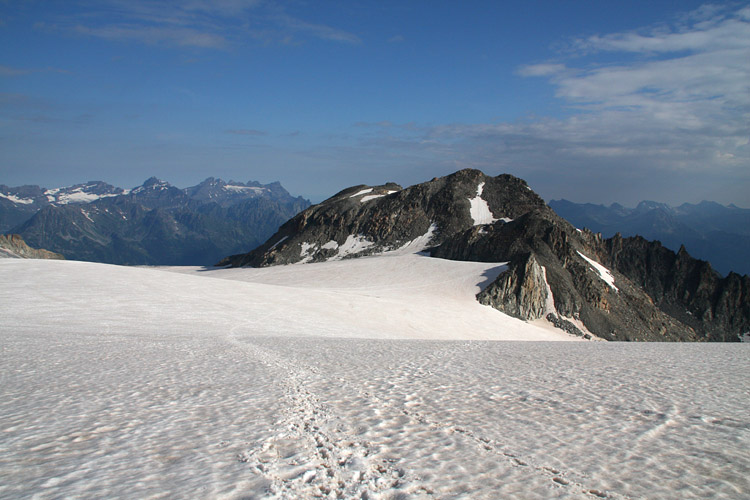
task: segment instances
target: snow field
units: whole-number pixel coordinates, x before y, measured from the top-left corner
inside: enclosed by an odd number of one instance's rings
[[[0,498],[124,497],[129,498],[525,498],[659,499],[738,498],[750,496],[750,420],[748,411],[750,352],[747,345],[633,344],[594,342],[487,342],[493,339],[571,339],[567,335],[518,322],[476,303],[473,296],[503,269],[497,264],[450,262],[410,254],[261,269],[132,268],[66,261],[2,260],[0,269]]]

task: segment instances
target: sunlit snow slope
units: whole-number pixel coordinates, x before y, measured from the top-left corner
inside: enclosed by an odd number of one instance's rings
[[[0,270],[6,281],[7,309],[16,324],[36,331],[40,328],[61,328],[67,331],[98,333],[102,330],[119,333],[153,332],[226,336],[234,334],[395,338],[522,340],[552,340],[575,339],[559,331],[544,329],[511,318],[476,301],[479,285],[493,279],[502,268],[497,264],[456,262],[430,258],[413,254],[259,269],[202,270],[198,268],[131,268],[79,262],[66,262],[63,266],[40,262],[25,266],[9,263]]]
[[[410,255],[271,268],[222,270],[130,268],[78,262],[1,260],[0,269],[0,498],[574,498],[651,499],[746,498],[750,492],[749,347],[729,344],[622,344],[599,342],[490,342],[471,339],[568,339],[562,334],[513,320],[473,300],[479,286],[502,270],[497,265],[451,262]]]

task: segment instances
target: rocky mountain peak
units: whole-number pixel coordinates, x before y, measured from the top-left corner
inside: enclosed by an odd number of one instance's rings
[[[164,188],[171,187],[169,183],[158,178],[153,176],[144,181],[141,187],[145,189],[153,189]]]
[[[376,186],[358,185],[343,190],[323,202],[304,211],[282,226],[278,232],[263,245],[247,254],[234,256],[224,260],[220,264],[263,266],[301,262],[314,262],[365,255],[398,249],[435,246],[460,231],[496,220],[509,221],[531,209],[544,207],[544,202],[522,180],[509,175],[490,177],[478,170],[466,169],[447,176],[405,188],[393,183]]]

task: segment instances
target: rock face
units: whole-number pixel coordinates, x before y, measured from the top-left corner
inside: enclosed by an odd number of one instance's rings
[[[263,242],[284,222],[310,204],[307,200],[292,197],[279,183],[268,184],[228,182],[211,178],[192,188],[180,189],[153,177],[134,189],[124,190],[100,183],[90,183],[63,190],[36,190],[45,198],[21,198],[22,192],[0,199],[24,206],[39,202],[43,205],[27,221],[12,229],[33,246],[47,248],[64,255],[69,259],[132,265],[210,265],[223,256]],[[29,197],[33,190],[26,190]]]
[[[634,208],[627,208],[615,203],[610,206],[572,203],[566,200],[553,200],[548,203],[558,214],[579,228],[587,228],[609,238],[619,233],[625,236],[641,236],[649,240],[657,240],[675,252],[683,245],[697,258],[708,260],[714,268],[725,275],[732,271],[742,274],[750,274],[750,209],[744,209],[732,205],[726,206],[706,201],[696,204],[684,204],[674,207],[661,203],[643,201]]]
[[[546,206],[529,212],[509,223],[497,222],[489,226],[470,229],[453,237],[431,252],[433,256],[453,259],[483,261],[508,261],[508,269],[478,295],[479,301],[520,319],[529,320],[545,318],[568,332],[574,327],[583,334],[590,332],[599,337],[609,340],[638,340],[657,341],[700,340],[699,336],[693,328],[678,321],[658,308],[645,292],[611,267],[601,241],[597,236],[587,232],[580,232]]]
[[[44,259],[65,260],[62,255],[42,249],[37,249],[29,247],[23,239],[17,234],[0,235],[0,258],[14,258],[37,259]]]
[[[603,242],[603,246],[613,266],[621,273],[648,293],[659,307],[684,323],[694,328],[703,338],[719,341],[734,341],[737,335],[750,331],[750,276],[731,273],[723,278],[713,270],[708,262],[692,258],[683,246],[676,253],[664,247],[658,242],[648,241],[641,237],[622,238],[619,234]]]
[[[587,230],[580,231],[559,216],[521,180],[508,175],[490,177],[477,170],[463,170],[451,175],[404,189],[395,184],[351,187],[295,216],[264,244],[249,253],[231,256],[221,261],[218,265],[245,266],[265,266],[357,257],[388,251],[428,251],[434,257],[469,261],[507,262],[507,270],[478,294],[479,302],[526,321],[541,320],[570,333],[586,337],[594,335],[609,340],[670,341],[735,340],[750,329],[750,300],[747,275],[722,278],[705,263],[691,258],[684,250],[675,254],[657,244],[642,239],[617,237],[606,240]]]
[[[248,265],[257,267],[302,262],[314,262],[365,255],[402,248],[408,245],[412,248],[436,246],[451,236],[481,222],[490,222],[485,218],[514,218],[535,207],[545,206],[543,200],[529,189],[524,181],[508,175],[490,177],[477,170],[463,170],[451,175],[407,188],[391,183],[380,186],[355,186],[342,191],[325,201],[302,212],[282,226],[277,233],[261,246],[247,254],[235,255],[222,260],[219,265],[243,266]]]

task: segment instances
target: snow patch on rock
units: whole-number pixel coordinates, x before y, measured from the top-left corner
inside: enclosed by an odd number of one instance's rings
[[[547,279],[546,270],[545,266],[540,266],[542,271],[542,276],[545,284],[546,290],[546,295],[545,308],[544,315],[551,313],[556,314],[556,309],[554,303],[554,297],[551,288]]]
[[[352,198],[366,194],[367,194],[372,192],[374,188],[366,188],[368,189],[364,189],[350,196],[350,198]]]
[[[399,255],[416,253],[420,253],[431,246],[431,241],[438,230],[437,224],[432,223],[425,234],[414,239],[408,242],[396,249],[385,252],[385,254],[395,254]]]
[[[598,273],[601,279],[607,283],[610,287],[616,291],[619,291],[615,285],[615,281],[613,275],[608,269],[592,259],[587,257],[579,251],[577,253],[591,265],[594,270]]]
[[[269,250],[272,250],[287,239],[288,239],[288,236],[284,236],[270,247]]]
[[[385,194],[374,194],[376,195],[371,195],[363,196],[360,201],[362,203],[364,203],[371,200],[386,196]]]
[[[366,250],[375,244],[373,242],[368,240],[365,236],[360,234],[361,235],[349,235],[346,240],[338,249],[338,254],[329,260],[339,260],[350,255],[354,255]]]
[[[222,187],[227,191],[244,192],[252,192],[256,194],[256,195],[260,194],[265,191],[269,190],[266,188],[252,186],[234,185],[228,184]]]
[[[486,201],[481,197],[485,183],[483,182],[478,185],[476,197],[469,199],[470,205],[470,214],[474,222],[474,226],[479,225],[490,224],[498,220],[494,218]]]
[[[16,203],[25,204],[31,204],[35,201],[33,199],[25,198],[20,198],[15,195],[11,194],[8,194],[0,193],[0,197],[5,198],[12,202]]]

